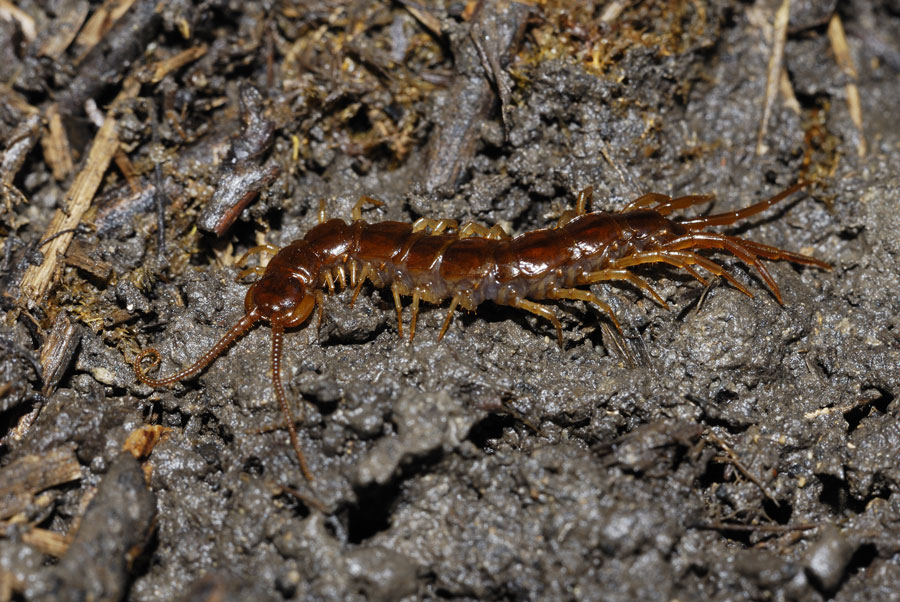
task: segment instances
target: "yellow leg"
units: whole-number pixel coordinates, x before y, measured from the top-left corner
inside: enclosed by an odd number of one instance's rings
[[[465,238],[473,236],[479,236],[490,239],[499,240],[510,238],[510,237],[501,226],[497,224],[490,228],[488,228],[475,222],[466,222],[459,231],[460,238]]]
[[[413,225],[412,231],[416,232],[430,229],[430,234],[439,234],[447,230],[454,230],[459,231],[458,221],[447,219],[436,220],[422,217],[418,219]]]
[[[411,319],[409,340],[412,341],[415,333],[416,323],[419,305],[419,293],[418,289],[414,289],[412,296]]]
[[[345,271],[343,266],[338,266],[335,271],[338,281],[342,289],[345,289],[347,286],[347,280]]]
[[[334,294],[335,290],[334,281],[331,272],[325,272],[324,279],[325,279],[325,283],[328,289],[330,294]]]
[[[362,272],[361,272],[352,296],[350,302],[350,306],[352,307],[361,289],[367,278],[370,271],[370,267],[367,263],[363,268]]]
[[[552,322],[556,329],[558,341],[561,348],[563,344],[563,340],[561,324],[553,311],[544,306],[525,299],[515,299],[510,305],[514,307],[520,308],[542,317]]]
[[[358,221],[362,219],[361,211],[363,206],[367,204],[371,204],[377,206],[382,206],[385,204],[383,202],[373,198],[366,196],[362,196],[357,202],[354,206],[352,210],[352,215],[353,219]]]
[[[449,308],[444,322],[438,337],[437,341],[441,340],[447,331],[452,321],[453,315],[457,306],[458,306],[459,300],[459,296],[454,296],[452,299],[451,304]]]
[[[656,291],[643,279],[625,269],[610,269],[612,268],[590,273],[584,280],[584,284],[588,284],[608,280],[624,280],[647,292],[662,306],[668,309],[668,305]],[[618,264],[613,264],[618,267]]]
[[[403,335],[402,326],[402,306],[401,304],[399,288],[396,282],[391,287],[397,315],[398,329],[398,339],[402,339]]]
[[[261,266],[256,266],[249,268],[247,268],[239,272],[235,279],[235,283],[240,281],[247,276],[251,274],[261,275],[265,272],[265,268]]]
[[[250,249],[239,258],[234,267],[242,267],[244,265],[251,255],[258,253],[266,253],[274,256],[278,253],[279,249],[273,245],[267,244],[256,246]]]
[[[604,311],[608,316],[621,335],[623,332],[621,326],[615,314],[610,306],[598,298],[591,292],[578,289],[558,289],[548,293],[548,298],[557,299],[567,299],[580,300],[585,302],[592,303]]]

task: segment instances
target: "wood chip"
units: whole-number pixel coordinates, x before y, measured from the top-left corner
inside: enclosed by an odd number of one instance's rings
[[[74,170],[74,165],[67,135],[62,120],[58,105],[54,102],[49,105],[46,111],[46,116],[48,127],[42,139],[42,145],[46,161],[51,167],[54,179],[58,181],[64,180]]]
[[[115,110],[123,101],[134,97],[140,89],[140,83],[129,77],[108,112],[103,124],[96,135],[85,165],[76,177],[66,196],[64,209],[58,209],[42,240],[49,241],[43,248],[44,260],[41,264],[30,266],[22,278],[21,289],[28,307],[33,308],[42,303],[55,280],[60,258],[64,256],[73,237],[73,230],[80,222],[91,203],[111,160],[119,146],[116,130]]]
[[[156,64],[152,78],[152,83],[158,83],[169,73],[180,68],[185,65],[198,59],[205,55],[208,49],[206,43],[187,49],[173,56],[163,60]]]
[[[123,450],[132,454],[136,459],[140,460],[148,457],[154,448],[171,429],[160,425],[147,425],[139,428],[131,432],[123,445]]]
[[[0,0],[0,18],[17,21],[27,41],[32,43],[36,36],[36,28],[34,19],[24,11],[19,8],[14,4],[6,0]]]
[[[58,558],[64,555],[68,548],[68,537],[63,534],[39,528],[33,528],[21,534],[22,542],[27,544],[33,547],[43,554]]]
[[[66,445],[40,455],[28,455],[14,461],[0,470],[0,519],[7,519],[25,510],[37,493],[54,486],[81,478],[81,467],[72,448]]]
[[[118,19],[124,15],[136,0],[105,0],[102,6],[95,11],[76,38],[76,42],[81,51],[75,63],[79,63],[85,56],[103,37],[112,27]]]
[[[62,56],[74,39],[89,13],[89,3],[85,0],[81,0],[67,6],[65,10],[53,24],[54,31],[53,35],[42,41],[36,55],[57,59]]]

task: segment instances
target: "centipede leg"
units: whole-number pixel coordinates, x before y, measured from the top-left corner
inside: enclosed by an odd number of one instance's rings
[[[658,205],[672,200],[670,196],[659,193],[648,193],[630,202],[622,209],[618,212],[623,213],[656,204]]]
[[[422,217],[418,219],[413,225],[412,230],[414,232],[430,229],[432,234],[435,235],[439,234],[446,230],[460,230],[456,220],[445,219],[437,220]]]
[[[361,211],[363,206],[367,204],[371,204],[377,206],[382,206],[385,204],[383,202],[373,198],[363,195],[357,202],[354,206],[352,210],[352,215],[354,220],[361,220],[362,216]]]
[[[347,279],[345,271],[343,266],[338,266],[335,270],[335,275],[336,273],[337,280],[343,290],[347,287]]]
[[[360,274],[350,301],[351,308],[355,302],[355,301],[358,296],[361,289],[367,278],[370,271],[370,267],[367,263]],[[353,275],[355,265],[351,269],[351,278]]]
[[[402,323],[402,307],[400,297],[400,291],[397,283],[395,281],[391,287],[397,315],[398,329],[398,338],[403,338]]]
[[[328,289],[330,294],[335,294],[335,289],[333,277],[331,273],[326,271],[324,274],[325,283]]]
[[[459,230],[459,234],[460,238],[465,238],[473,236],[480,236],[488,239],[501,240],[510,238],[509,234],[498,224],[496,224],[490,228],[484,226],[475,222],[466,222]]]
[[[325,200],[321,197],[319,201],[318,214],[318,223],[321,224],[327,221],[327,217]]]
[[[265,268],[258,266],[253,267],[244,269],[238,273],[238,274],[235,278],[235,283],[240,281],[247,276],[251,274],[261,275],[265,272]]]
[[[451,324],[454,313],[458,305],[460,300],[459,296],[454,296],[452,300],[442,327],[437,339],[438,343],[442,339]]]
[[[624,336],[622,328],[615,314],[610,306],[601,300],[591,292],[578,289],[558,289],[548,292],[547,297],[553,299],[563,299],[580,300],[588,303],[592,303],[604,311],[618,331]]]
[[[262,244],[254,247],[250,249],[241,256],[235,264],[235,267],[242,268],[251,255],[259,253],[266,253],[272,255],[276,255],[280,249],[270,244]]]
[[[576,203],[576,211],[577,215],[585,214],[593,199],[593,186],[586,186],[578,195]]]
[[[714,195],[690,195],[666,200],[651,208],[662,215],[668,215],[674,211],[713,201],[715,199]]]
[[[318,315],[317,322],[317,334],[320,330],[323,322],[324,314],[324,304],[325,300],[324,295],[321,291],[317,291],[316,294],[317,311]]]
[[[552,322],[556,329],[559,346],[563,347],[563,337],[561,324],[553,311],[543,305],[524,299],[516,299],[509,305],[528,311],[544,318]]]
[[[418,289],[414,289],[412,295],[411,316],[410,331],[409,340],[412,341],[414,337],[415,333],[417,317],[419,309],[419,302],[420,298]]]
[[[626,281],[645,291],[664,308],[668,309],[669,307],[665,300],[643,279],[629,271],[625,269],[617,269],[624,266],[616,262],[614,268],[610,268],[590,273],[582,279],[584,284],[589,284],[602,281],[611,280],[621,280]]]

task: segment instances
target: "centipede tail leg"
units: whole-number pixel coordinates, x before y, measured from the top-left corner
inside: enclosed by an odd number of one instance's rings
[[[307,480],[313,482],[314,478],[308,466],[304,455],[300,447],[293,414],[288,404],[281,379],[281,368],[283,337],[284,328],[280,322],[274,322],[271,329],[272,345],[271,361],[273,378],[273,386],[287,426],[292,446],[298,459],[302,473]]]
[[[714,195],[690,195],[673,199],[669,199],[660,203],[651,209],[662,215],[668,215],[674,211],[684,209],[699,204],[703,204],[714,200]]]
[[[719,225],[729,225],[753,215],[758,214],[810,184],[811,183],[801,181],[770,198],[740,210],[727,212],[695,218],[680,221],[679,223],[686,228],[693,231],[702,230],[710,226]]]
[[[772,292],[779,304],[783,304],[779,287],[765,266],[752,251],[745,246],[741,240],[717,233],[705,232],[692,232],[669,242],[664,246],[664,250],[682,250],[707,248],[725,250],[733,254],[746,264],[755,269]]]
[[[659,250],[623,258],[615,263],[621,267],[630,267],[638,265],[653,263],[665,263],[685,270],[693,277],[704,286],[708,285],[707,281],[691,268],[692,265],[697,265],[713,274],[724,278],[741,292],[751,297],[755,296],[721,266],[708,259],[689,251],[679,251]]]

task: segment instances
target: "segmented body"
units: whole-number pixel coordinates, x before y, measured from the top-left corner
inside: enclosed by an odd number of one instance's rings
[[[561,345],[562,328],[551,306],[536,301],[551,299],[575,299],[598,305],[620,331],[619,322],[610,307],[583,286],[607,280],[624,280],[647,292],[665,307],[666,303],[647,282],[628,268],[647,263],[666,263],[683,269],[705,284],[696,266],[724,278],[748,296],[752,293],[717,263],[696,252],[705,248],[726,250],[757,270],[780,304],[780,289],[759,259],[784,260],[828,269],[826,262],[730,235],[706,231],[709,226],[730,224],[762,211],[805,186],[801,183],[743,210],[677,221],[667,217],[671,212],[711,200],[709,196],[670,197],[657,194],[644,195],[618,213],[586,212],[592,190],[581,191],[575,211],[566,211],[555,228],[540,229],[509,238],[498,226],[489,230],[472,223],[459,227],[453,221],[420,220],[414,224],[391,221],[368,223],[361,219],[361,206],[367,202],[381,204],[364,196],[354,209],[354,220],[328,219],[320,209],[320,223],[301,238],[280,250],[266,246],[250,250],[275,253],[268,265],[242,271],[261,275],[248,291],[245,301],[246,314],[218,343],[191,366],[167,379],[151,379],[144,374],[141,361],[149,355],[159,362],[159,352],[148,348],[134,360],[138,380],[157,388],[195,375],[259,320],[268,320],[272,328],[272,364],[274,390],[287,420],[291,440],[305,476],[312,479],[297,440],[293,418],[286,401],[280,376],[283,329],[301,325],[318,305],[321,320],[323,288],[333,292],[336,284],[355,286],[354,299],[365,281],[391,288],[397,311],[398,331],[402,334],[401,296],[412,296],[411,339],[414,335],[420,299],[436,304],[449,297],[451,304],[438,338],[444,336],[457,305],[471,310],[486,300],[527,310],[553,322]]]

